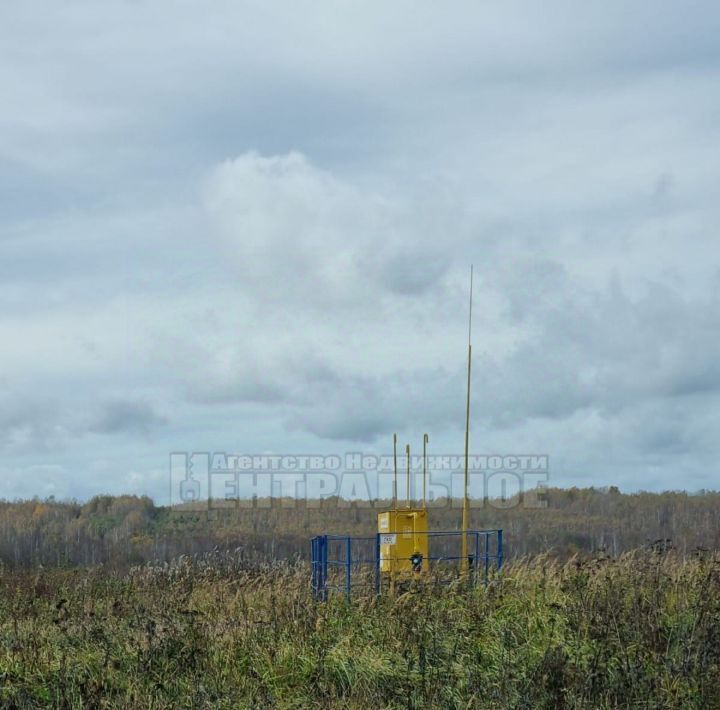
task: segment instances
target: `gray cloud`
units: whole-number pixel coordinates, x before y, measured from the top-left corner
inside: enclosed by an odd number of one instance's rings
[[[70,433],[59,415],[59,404],[50,398],[29,400],[17,395],[5,395],[0,401],[0,451],[12,453],[30,450],[47,452],[63,444]]]
[[[107,434],[148,434],[154,429],[167,423],[167,419],[156,412],[147,402],[117,399],[103,404],[100,413],[90,426],[89,430]]]
[[[325,451],[359,446],[386,451],[392,430],[415,442],[427,429],[434,446],[457,450],[462,444],[468,263],[476,264],[473,441],[482,450],[530,450],[550,453],[559,482],[612,483],[627,487],[712,487],[718,452],[720,251],[718,247],[717,162],[709,147],[720,141],[718,80],[720,13],[711,2],[574,5],[563,1],[444,7],[406,2],[306,9],[302,4],[221,2],[209,13],[167,1],[61,7],[39,0],[6,8],[0,30],[0,339],[0,447],[4,455],[0,496],[51,492],[82,497],[98,490],[146,492],[163,498],[167,452],[184,449]]]

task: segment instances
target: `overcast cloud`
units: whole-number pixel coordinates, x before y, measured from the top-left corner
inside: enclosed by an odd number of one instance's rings
[[[472,448],[479,453],[547,453],[556,485],[618,485],[624,489],[718,488],[720,444],[720,201],[720,10],[715,2],[455,2],[192,2],[188,0],[5,3],[0,20],[0,497],[136,492],[167,499],[170,451],[327,453],[390,450],[392,431],[418,448],[427,430],[435,452],[459,453],[463,443],[468,267],[475,264]]]

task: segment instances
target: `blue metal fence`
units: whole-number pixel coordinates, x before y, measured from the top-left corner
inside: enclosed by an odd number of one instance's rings
[[[373,536],[364,537],[335,535],[320,535],[311,539],[311,581],[313,593],[317,599],[326,600],[330,591],[343,592],[349,600],[355,588],[373,589],[376,595],[382,592],[383,576],[381,572],[380,533]],[[503,543],[503,531],[499,529],[467,531],[467,549],[472,551],[467,557],[468,581],[476,585],[481,579],[487,585],[492,567],[498,570],[502,568],[504,558]],[[463,531],[442,531],[438,532],[414,533],[427,535],[433,539],[428,540],[430,551],[427,561],[435,572],[453,570],[454,566],[460,567],[463,556],[454,552],[461,547]],[[433,581],[443,581],[436,573]]]

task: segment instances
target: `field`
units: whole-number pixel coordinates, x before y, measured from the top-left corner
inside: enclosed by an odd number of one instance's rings
[[[545,556],[512,561],[486,588],[467,589],[461,584],[442,588],[416,587],[394,597],[361,597],[348,604],[341,596],[322,604],[311,599],[306,562],[253,564],[232,553],[204,554],[157,566],[142,565],[123,572],[103,569],[0,570],[0,703],[1,707],[239,708],[485,708],[720,707],[720,560],[707,553],[695,557],[639,550],[611,559],[603,556],[559,562]]]

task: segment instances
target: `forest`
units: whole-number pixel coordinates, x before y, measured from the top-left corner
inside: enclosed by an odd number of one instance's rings
[[[0,564],[10,568],[91,566],[103,564],[121,568],[146,563],[165,562],[184,554],[200,554],[215,550],[239,551],[248,559],[259,560],[307,558],[310,537],[318,533],[373,534],[376,530],[376,513],[390,501],[347,501],[336,498],[314,501],[283,499],[238,500],[235,506],[201,512],[157,506],[149,498],[132,496],[98,496],[86,502],[45,500],[0,501]],[[473,501],[470,524],[471,529],[500,528],[505,530],[506,553],[511,559],[546,552],[562,560],[574,555],[602,553],[612,557],[643,547],[671,548],[683,555],[720,548],[720,492],[623,493],[613,487],[605,489],[595,488],[546,489],[541,500],[525,506],[523,500]],[[460,523],[460,501],[438,500],[430,504],[430,523],[433,530],[458,530]]]

